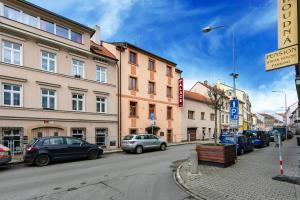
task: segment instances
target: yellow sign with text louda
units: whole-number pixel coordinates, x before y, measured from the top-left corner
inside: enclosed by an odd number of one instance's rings
[[[278,49],[288,47],[293,45],[298,44],[298,35],[297,4],[297,0],[278,0]]]
[[[265,61],[266,71],[268,71],[284,67],[294,65],[298,63],[298,45],[294,45],[294,46],[289,47],[270,53],[265,55]]]

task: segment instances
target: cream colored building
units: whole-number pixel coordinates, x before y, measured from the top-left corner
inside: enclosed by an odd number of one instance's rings
[[[107,148],[117,148],[118,123],[117,108],[118,103],[117,96],[116,58],[99,43],[91,42],[91,38],[95,32],[95,30],[41,8],[25,1],[8,1],[0,0],[0,40],[1,44],[0,81],[0,140],[17,151],[21,150],[22,146],[34,137],[64,135],[78,137]]]
[[[237,98],[239,101],[239,129],[240,131],[245,130],[247,130],[251,128],[252,121],[251,112],[251,103],[248,94],[242,90],[236,89],[236,94]],[[222,83],[219,80],[216,84],[218,88],[225,91],[227,95],[227,96],[232,98],[234,94],[232,87]]]
[[[126,42],[120,42],[116,43],[104,43],[104,46],[116,56],[118,60],[120,82],[122,82],[119,93],[121,97],[121,102],[120,117],[121,121],[120,128],[120,138],[129,134],[152,133],[152,124],[150,118],[150,113],[154,113],[155,117],[153,129],[153,134],[163,138],[170,143],[175,142],[179,142],[183,140],[181,130],[181,109],[178,105],[178,89],[179,79],[181,76],[181,71],[176,68],[176,64],[166,59]]]
[[[182,110],[182,126],[183,140],[187,141],[204,140],[208,140],[213,138],[215,126],[215,110],[211,107],[209,98],[199,93],[187,91],[185,91],[184,96],[184,106]]]

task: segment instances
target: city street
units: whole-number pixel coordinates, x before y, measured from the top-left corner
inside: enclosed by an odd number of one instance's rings
[[[171,166],[173,161],[189,157],[189,151],[196,145],[183,145],[179,146],[169,147],[167,151],[163,152],[159,151],[146,153],[140,155],[132,154],[119,153],[107,155],[100,159],[91,161],[88,160],[73,162],[53,164],[46,167],[24,166],[17,166],[8,168],[0,168],[0,188],[1,200],[34,199],[44,200],[49,199],[66,199],[71,200],[99,199],[104,200],[108,199],[121,200],[150,200],[154,199],[165,200],[174,200],[191,199],[188,195],[177,186],[173,180],[173,175]]]

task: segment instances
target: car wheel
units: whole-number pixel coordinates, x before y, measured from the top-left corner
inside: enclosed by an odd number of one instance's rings
[[[137,146],[135,150],[136,153],[139,154],[143,153],[143,149],[142,146]]]
[[[166,144],[161,144],[160,149],[161,151],[165,151],[166,149]]]
[[[99,156],[99,155],[98,151],[94,150],[92,150],[88,152],[88,158],[91,160],[97,159]]]
[[[49,156],[45,154],[40,154],[42,155],[38,155],[35,160],[35,163],[36,165],[41,167],[44,166],[48,165],[50,162],[50,158]]]

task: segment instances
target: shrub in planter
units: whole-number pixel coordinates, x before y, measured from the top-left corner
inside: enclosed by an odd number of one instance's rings
[[[199,144],[201,145],[197,145],[196,149],[199,163],[220,164],[224,167],[227,167],[235,163],[236,155],[236,149],[235,145],[231,145],[211,144]]]

